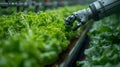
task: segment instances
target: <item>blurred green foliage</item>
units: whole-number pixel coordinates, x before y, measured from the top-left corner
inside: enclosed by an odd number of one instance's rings
[[[118,17],[119,16],[113,15],[111,16],[106,18],[94,23],[93,28],[89,31],[88,35],[89,35],[91,39],[90,46],[89,48],[85,50],[86,60],[82,61],[79,61],[77,62],[78,66],[83,67],[120,67],[120,21]]]

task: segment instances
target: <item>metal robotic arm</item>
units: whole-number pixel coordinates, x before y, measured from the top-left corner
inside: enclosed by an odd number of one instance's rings
[[[88,20],[93,19],[95,21],[97,21],[112,14],[120,12],[120,0],[98,0],[89,5],[89,8],[88,8],[75,12],[70,16],[69,16],[65,19],[65,23],[66,25],[70,25],[73,24],[73,23],[76,19],[78,22],[78,23],[74,28],[73,30],[75,31],[76,30],[82,25],[84,25]]]

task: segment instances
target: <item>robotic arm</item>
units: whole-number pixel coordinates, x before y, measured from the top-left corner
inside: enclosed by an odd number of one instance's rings
[[[93,19],[95,21],[97,21],[112,14],[120,12],[120,0],[98,0],[89,5],[89,8],[88,8],[75,12],[70,16],[69,16],[65,19],[65,23],[66,25],[70,25],[73,24],[73,23],[76,19],[78,22],[78,23],[74,28],[73,30],[75,31],[76,30],[82,25],[84,25],[88,20]]]

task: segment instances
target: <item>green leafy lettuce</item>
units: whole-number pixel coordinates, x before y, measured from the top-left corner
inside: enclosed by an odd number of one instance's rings
[[[94,23],[93,28],[89,31],[88,35],[89,35],[91,39],[90,43],[90,47],[89,48],[85,50],[86,60],[84,61],[80,61],[78,62],[78,66],[87,67],[120,67],[120,21],[118,17],[119,16],[114,15],[109,17],[108,17],[99,21]]]
[[[42,67],[45,65],[50,64],[54,62],[58,59],[59,54],[67,48],[70,42],[70,39],[74,37],[75,35],[79,34],[80,30],[73,32],[71,28],[65,26],[64,23],[64,19],[74,11],[76,11],[85,7],[87,6],[75,6],[73,7],[66,7],[55,10],[49,10],[45,12],[34,13],[30,12],[28,14],[20,13],[15,13],[11,15],[7,16],[3,15],[4,16],[0,16],[0,67]]]

